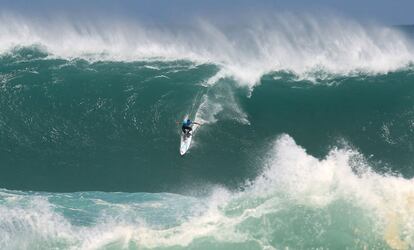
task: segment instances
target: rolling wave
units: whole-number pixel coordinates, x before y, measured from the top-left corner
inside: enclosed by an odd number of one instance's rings
[[[45,248],[93,249],[109,248],[122,249],[185,249],[189,248],[206,249],[266,249],[295,248],[316,248],[321,246],[333,248],[409,249],[414,245],[413,210],[414,189],[412,181],[401,177],[374,173],[360,153],[348,148],[334,149],[324,158],[320,160],[308,154],[287,135],[283,135],[276,139],[267,154],[262,174],[244,185],[241,191],[230,191],[222,187],[213,187],[210,195],[198,197],[184,196],[171,194],[82,192],[65,194],[51,193],[15,192],[4,190],[0,191],[0,231],[2,235],[0,245],[3,249],[32,247]]]
[[[37,19],[33,20],[11,13],[3,12],[0,16],[0,52],[5,53],[17,47],[37,46],[53,56],[64,58],[81,58],[94,61],[101,60],[121,61],[160,60],[189,60],[200,63],[213,63],[219,65],[222,69],[221,75],[232,77],[242,85],[255,86],[264,74],[275,71],[288,71],[303,76],[310,72],[323,71],[333,74],[349,74],[361,72],[373,74],[394,71],[408,66],[413,62],[414,56],[413,41],[397,28],[376,25],[360,24],[350,20],[331,16],[321,17],[304,13],[300,14],[284,13],[249,18],[249,22],[241,19],[237,25],[226,25],[204,19],[192,20],[189,25],[181,27],[166,27],[158,25],[151,25],[129,20],[102,20],[78,21],[65,18],[56,18],[52,21]]]
[[[413,181],[414,125],[414,91],[413,80],[414,44],[410,27],[387,27],[376,24],[357,23],[349,19],[325,15],[282,13],[258,15],[225,23],[207,18],[194,20],[184,25],[161,25],[129,19],[94,18],[78,19],[65,17],[35,18],[4,11],[0,16],[0,249],[13,249],[311,249],[315,248],[414,249],[414,185]],[[194,139],[189,154],[181,158],[178,153],[180,129],[175,123],[187,115],[203,123]]]

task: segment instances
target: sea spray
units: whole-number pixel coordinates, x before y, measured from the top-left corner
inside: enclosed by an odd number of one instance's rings
[[[363,24],[344,18],[283,13],[253,17],[229,26],[209,19],[197,20],[190,25],[166,27],[133,20],[92,19],[88,22],[66,18],[33,18],[2,12],[0,28],[0,182],[3,188],[0,192],[0,249],[286,249],[330,248],[413,249],[413,170],[414,134],[413,41],[398,27]],[[175,122],[190,113],[205,124],[197,132],[191,153],[182,158],[178,154],[180,128]]]
[[[357,152],[350,149],[334,149],[324,159],[319,160],[308,154],[286,134],[277,139],[268,153],[268,160],[261,175],[243,187],[241,191],[230,191],[220,187],[213,188],[213,192],[206,197],[195,198],[170,194],[122,193],[108,193],[90,192],[66,194],[12,192],[4,189],[1,193],[2,220],[0,228],[3,232],[1,246],[5,249],[28,246],[51,247],[62,249],[82,249],[114,247],[118,249],[187,248],[265,249],[326,247],[333,248],[363,248],[378,249],[389,248],[407,249],[413,246],[413,227],[412,198],[414,187],[412,181],[401,177],[377,174],[366,163]],[[84,220],[78,220],[77,216],[82,216]]]
[[[241,84],[252,86],[259,83],[260,77],[266,73],[285,70],[301,75],[316,70],[322,70],[335,74],[350,74],[355,72],[384,73],[408,66],[414,59],[413,42],[397,29],[375,25],[364,25],[345,18],[331,16],[319,17],[305,13],[301,14],[281,13],[252,18],[249,22],[241,20],[236,28],[211,22],[207,19],[196,20],[187,27],[176,27],[148,26],[137,21],[125,20],[93,20],[81,23],[72,19],[57,18],[55,23],[40,19],[35,21],[12,13],[3,12],[0,17],[0,51],[4,53],[16,47],[36,46],[53,56],[61,58],[82,58],[93,61],[104,60],[119,61],[156,60],[189,60],[201,63],[213,63],[221,66],[222,75],[232,76]]]

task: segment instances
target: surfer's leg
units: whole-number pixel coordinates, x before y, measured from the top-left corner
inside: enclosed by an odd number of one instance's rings
[[[192,128],[190,127],[184,126],[183,125],[182,130],[185,134],[187,134],[192,131]]]

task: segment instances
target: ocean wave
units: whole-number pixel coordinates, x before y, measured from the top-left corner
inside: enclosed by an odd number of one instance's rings
[[[61,249],[97,249],[110,247],[114,249],[193,248],[259,249],[304,248],[327,247],[331,248],[410,249],[414,243],[414,218],[412,212],[414,208],[414,181],[397,176],[375,173],[357,151],[350,149],[333,149],[325,158],[320,160],[310,155],[288,135],[282,135],[275,140],[264,163],[262,174],[242,187],[240,191],[231,191],[221,187],[213,187],[211,195],[196,198],[171,194],[121,193],[101,193],[91,192],[60,194],[13,192],[4,190],[0,193],[1,211],[0,230],[2,234],[0,245],[3,249],[20,248],[27,246],[50,247]],[[78,216],[87,216],[81,220],[80,225],[75,223]]]
[[[284,13],[251,17],[248,22],[244,21],[230,27],[205,20],[194,20],[192,24],[185,27],[147,26],[136,21],[116,20],[92,20],[83,22],[60,18],[56,18],[49,21],[34,20],[11,13],[3,12],[0,16],[0,52],[5,53],[16,47],[37,46],[53,56],[65,58],[81,58],[94,61],[99,60],[127,61],[148,60],[189,60],[201,63],[213,63],[219,65],[222,69],[221,75],[230,76],[242,84],[251,87],[258,83],[264,74],[276,71],[287,71],[305,77],[311,72],[320,71],[341,75],[362,72],[373,74],[394,71],[405,67],[412,63],[414,58],[413,42],[396,28],[373,25],[361,24],[348,19],[331,16],[321,17],[304,13],[300,14]]]

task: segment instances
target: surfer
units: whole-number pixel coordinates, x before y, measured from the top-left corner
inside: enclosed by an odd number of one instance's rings
[[[192,126],[191,128],[192,124],[194,124],[201,125],[201,124],[194,121],[194,122],[189,119],[185,119],[182,123],[182,129],[183,133],[187,135],[189,133],[192,131]]]
[[[200,123],[193,121],[187,118],[185,118],[182,122],[182,133],[180,143],[180,155],[182,156],[189,150],[192,139],[193,134],[192,134],[197,128],[197,127],[201,125]],[[179,122],[176,123],[179,124]]]

